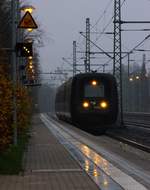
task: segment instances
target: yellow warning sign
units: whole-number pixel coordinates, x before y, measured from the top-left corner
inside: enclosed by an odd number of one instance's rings
[[[34,29],[38,28],[38,27],[32,16],[29,11],[27,11],[21,20],[18,26],[18,28],[23,28],[28,29],[26,28]]]

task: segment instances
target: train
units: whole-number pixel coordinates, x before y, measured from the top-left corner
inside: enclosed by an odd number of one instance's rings
[[[58,87],[56,94],[55,101],[55,111],[56,115],[60,120],[64,120],[72,123],[75,125],[91,128],[92,130],[95,128],[104,133],[108,127],[112,126],[116,122],[118,114],[118,99],[117,84],[115,78],[112,74],[102,73],[93,73],[83,73],[77,74],[73,77],[68,80]]]

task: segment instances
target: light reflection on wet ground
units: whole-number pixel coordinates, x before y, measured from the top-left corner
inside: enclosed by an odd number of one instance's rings
[[[41,118],[42,120],[49,129],[66,148],[70,153],[77,161],[84,170],[95,182],[99,187],[102,190],[121,190],[126,189],[135,190],[147,190],[144,186],[135,180],[130,176],[126,174],[114,166],[109,162],[101,156],[95,152],[95,151],[84,144],[80,142],[80,135],[79,137],[75,135],[75,136],[66,129],[60,124],[53,120],[43,114],[42,113]],[[111,154],[107,154],[107,156],[110,155],[111,157]],[[104,150],[99,149],[103,152]]]
[[[83,143],[78,143],[76,146],[82,151],[84,155],[85,155],[90,159],[98,166],[100,166],[107,175],[110,175],[109,164],[109,162],[98,154],[92,150],[87,146],[82,144]]]
[[[99,187],[102,190],[123,190],[123,188],[112,179],[109,175],[109,171],[108,164],[107,160],[106,160],[99,155],[93,151],[87,146],[79,142],[75,139],[71,137],[67,134],[63,133],[64,136],[61,135],[63,134],[56,130],[58,129],[51,128],[51,130],[56,137],[57,137],[61,144],[63,144],[74,158],[91,178],[92,178]],[[101,169],[97,166],[101,166],[102,169]],[[69,138],[69,142],[68,140]]]
[[[65,146],[73,156],[79,163],[81,166],[95,182],[100,188],[102,190],[122,190],[123,188],[118,184],[111,179],[110,176],[109,176],[98,167],[94,163],[94,162],[78,150],[77,151],[76,147],[72,147],[73,145],[69,143],[65,143]],[[104,160],[105,169],[107,170],[106,163]],[[90,148],[88,151],[90,155]],[[71,151],[70,149],[71,146]]]

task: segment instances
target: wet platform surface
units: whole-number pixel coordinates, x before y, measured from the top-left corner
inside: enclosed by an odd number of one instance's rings
[[[96,185],[93,181],[84,171],[80,166],[73,158],[65,148],[64,146],[59,143],[59,142],[52,134],[44,125],[41,121],[39,116],[35,116],[32,123],[33,127],[31,133],[31,138],[27,149],[25,154],[24,163],[24,167],[25,169],[23,175],[15,176],[0,176],[0,190],[59,190],[67,190],[65,189],[74,190],[96,190],[100,188]]]
[[[67,190],[65,189],[74,190],[99,190],[131,190],[135,189],[142,190],[146,190],[146,188],[139,184],[132,178],[121,172],[105,159],[91,149],[85,144],[81,143],[78,138],[75,139],[71,134],[71,136],[64,131],[60,129],[55,122],[45,115],[43,114],[41,115],[37,115],[33,117],[32,125],[31,136],[28,146],[25,152],[23,163],[24,167],[24,172],[17,176],[0,176],[0,190]]]

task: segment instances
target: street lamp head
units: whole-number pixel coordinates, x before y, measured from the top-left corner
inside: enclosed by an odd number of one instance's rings
[[[19,9],[25,12],[27,12],[27,11],[31,13],[34,12],[32,11],[36,9],[32,6],[30,5],[27,5],[23,6]]]

